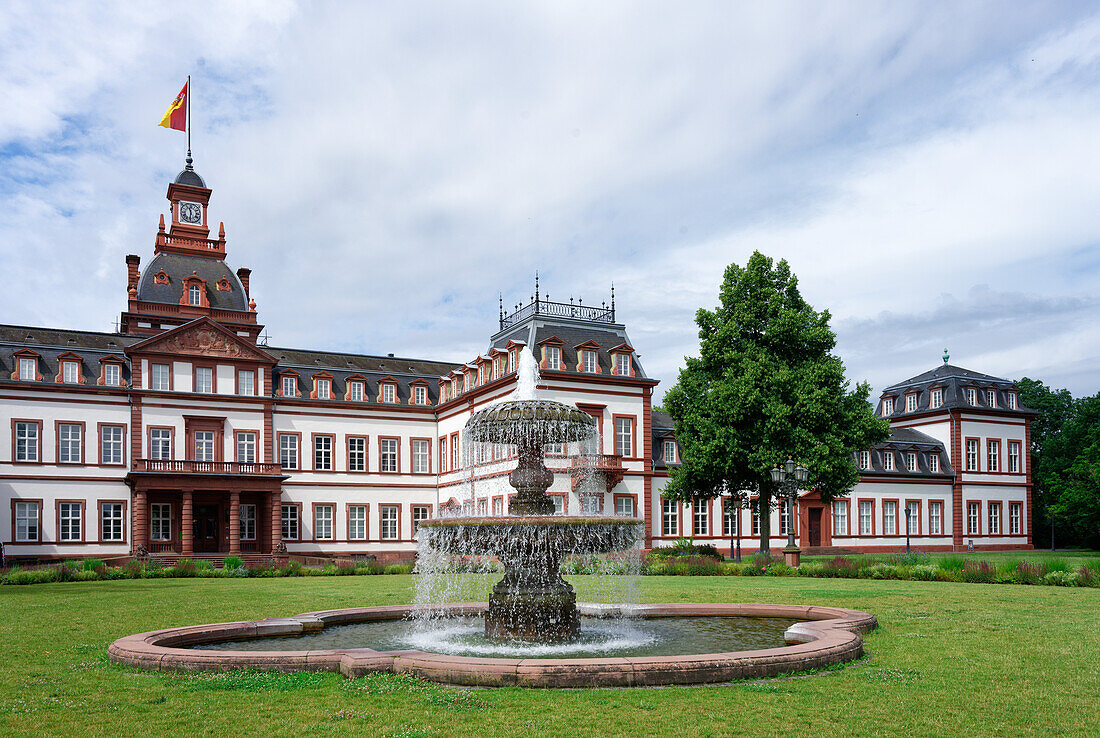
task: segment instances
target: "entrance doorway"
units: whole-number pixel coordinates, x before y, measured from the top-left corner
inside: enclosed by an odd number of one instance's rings
[[[821,546],[821,529],[823,508],[819,507],[808,508],[808,545],[811,547],[817,547]]]
[[[217,552],[219,548],[218,522],[219,518],[219,505],[199,505],[194,507],[193,534],[193,547],[195,552]]]

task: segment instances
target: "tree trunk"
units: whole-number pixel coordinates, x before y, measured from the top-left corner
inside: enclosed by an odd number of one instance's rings
[[[770,558],[770,510],[771,490],[761,490],[761,494],[757,501],[760,519],[760,528],[759,551]]]

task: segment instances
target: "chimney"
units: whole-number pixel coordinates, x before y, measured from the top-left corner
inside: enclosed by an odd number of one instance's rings
[[[244,289],[246,297],[250,296],[250,291],[249,282],[251,270],[247,268],[242,267],[237,270],[237,275]]]
[[[136,288],[140,275],[139,269],[140,259],[138,255],[131,254],[125,257],[128,271],[128,276],[127,289]]]

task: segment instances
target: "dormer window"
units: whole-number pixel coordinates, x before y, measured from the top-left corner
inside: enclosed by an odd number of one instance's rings
[[[596,373],[597,362],[596,360],[597,356],[595,351],[583,351],[583,371],[587,373]]]
[[[291,375],[286,375],[281,378],[281,393],[283,397],[288,397],[292,398],[297,396],[297,381],[295,376]]]
[[[201,306],[201,287],[195,283],[188,286],[188,304],[195,306]]]
[[[929,454],[929,471],[933,473],[938,473],[940,470],[940,458],[938,453],[933,452]]]
[[[917,471],[917,454],[914,452],[908,452],[906,455],[906,467],[908,471],[913,472]]]
[[[1017,397],[1016,393],[1012,392],[1005,392],[1006,403],[1007,407],[1011,409],[1017,409]]]
[[[161,268],[154,276],[154,284],[169,284],[169,278],[166,272]]]
[[[451,380],[451,397],[458,397],[461,392],[461,388],[458,382],[457,378]]]
[[[972,388],[966,388],[965,393],[967,403],[973,406],[977,404],[977,393],[976,389]]]
[[[396,389],[394,385],[390,383],[387,383],[382,386],[382,403],[391,403],[395,402]]]
[[[231,287],[230,283],[225,276],[216,283],[217,290],[220,291],[227,292],[231,291]]]
[[[665,440],[663,445],[664,459],[665,463],[678,463],[676,442],[673,440]]]
[[[316,379],[316,399],[325,400],[331,399],[331,379]]]
[[[858,458],[858,465],[860,469],[866,470],[871,468],[870,455],[870,451],[860,451]]]
[[[415,386],[413,392],[414,404],[419,405],[427,405],[427,388],[423,386]]]
[[[996,390],[990,389],[985,391],[986,397],[986,402],[989,407],[993,408],[997,406],[996,397]]]
[[[547,346],[545,349],[545,356],[546,368],[552,370],[561,370],[561,348],[556,346]]]
[[[79,364],[75,361],[62,361],[62,381],[67,384],[77,384],[80,380]]]
[[[917,402],[918,398],[916,394],[906,394],[906,412],[913,412],[917,410]]]
[[[629,354],[621,353],[616,354],[616,374],[620,376],[629,376],[631,373],[631,358]]]
[[[514,372],[516,367],[516,359],[517,349],[513,349],[508,352],[507,369],[508,373]]]
[[[893,452],[889,451],[885,451],[883,455],[883,467],[885,471],[892,471],[895,469]]]
[[[37,359],[30,357],[20,357],[18,363],[18,377],[20,381],[25,381],[32,382],[37,381]]]
[[[890,397],[882,399],[882,416],[886,417],[893,414],[894,410],[894,398]]]
[[[362,381],[349,381],[348,388],[347,399],[351,401],[362,402],[364,397],[364,386]]]
[[[103,385],[108,386],[116,387],[121,385],[121,366],[114,363],[105,363],[103,366]]]
[[[930,396],[930,407],[934,409],[943,405],[943,392],[941,388],[931,389]]]

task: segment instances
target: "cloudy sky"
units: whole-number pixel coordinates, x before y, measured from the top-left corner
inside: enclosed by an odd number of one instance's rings
[[[252,3],[4,3],[0,10],[0,251],[2,322],[109,331],[125,303],[125,253],[149,258],[167,183],[183,165],[185,135],[155,126],[188,74],[192,74],[195,166],[214,190],[210,218],[226,222],[230,265],[253,268],[252,291],[273,344],[463,361],[482,351],[496,325],[498,292],[508,306],[529,298],[536,269],[551,299],[605,300],[614,281],[619,312],[648,371],[670,386],[685,355],[696,351],[695,309],[714,304],[724,265],[744,262],[754,249],[790,261],[811,304],[831,311],[849,376],[880,388],[937,365],[946,346],[955,364],[1005,377],[1033,376],[1085,395],[1100,389],[1100,10],[1094,3],[571,3],[293,3],[264,0]]]

